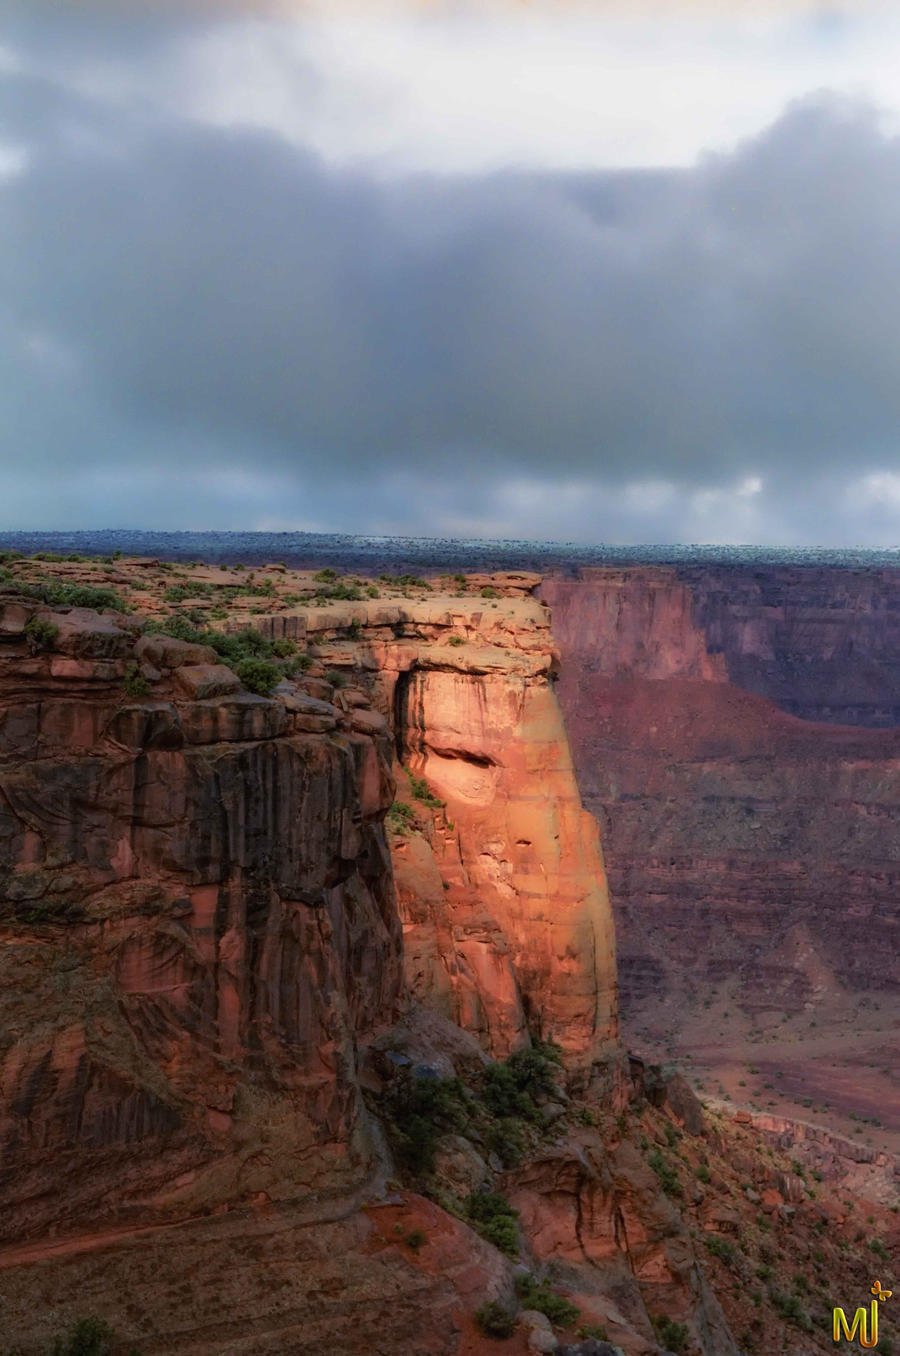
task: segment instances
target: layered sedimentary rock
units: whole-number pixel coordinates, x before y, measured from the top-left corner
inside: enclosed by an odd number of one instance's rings
[[[290,702],[239,692],[197,700],[190,695],[216,676],[201,647],[155,642],[158,668],[152,696],[128,697],[121,679],[135,661],[135,633],[125,617],[73,609],[57,614],[6,598],[0,620],[0,967],[0,1191],[3,1238],[19,1240],[82,1227],[183,1216],[264,1196],[294,1198],[313,1189],[347,1190],[370,1172],[372,1155],[356,1077],[356,1046],[395,1017],[402,984],[400,929],[381,818],[393,795],[389,740],[334,720],[331,734],[306,734]],[[35,654],[27,623],[35,616],[57,633],[51,649]]]
[[[900,872],[900,733],[804,722],[738,685],[738,677],[751,684],[750,660],[773,652],[773,635],[794,646],[794,669],[813,673],[840,633],[846,637],[863,595],[886,598],[884,578],[833,580],[839,572],[814,572],[815,610],[794,620],[793,641],[783,639],[798,604],[784,601],[788,585],[799,589],[795,576],[773,570],[777,606],[769,597],[768,572],[728,576],[738,589],[729,599],[714,592],[709,571],[689,587],[673,570],[640,571],[588,571],[582,580],[550,579],[544,586],[563,660],[560,694],[586,801],[598,816],[618,919],[623,994],[627,1010],[678,992],[698,998],[722,981],[736,981],[736,998],[749,1013],[796,1011],[844,987],[854,993],[894,994],[898,983],[897,898]],[[875,642],[876,627],[860,625],[860,646],[889,659],[891,628]],[[787,671],[774,660],[753,672],[781,682]],[[856,670],[846,655],[847,691],[855,690]],[[803,690],[795,685],[790,702],[804,708]],[[827,583],[835,583],[834,606],[828,609]],[[837,659],[822,670],[835,683]]]
[[[224,628],[300,645],[306,660],[267,697],[253,696],[207,643],[148,634],[128,615],[52,609],[9,593],[0,623],[3,1022],[0,1301],[18,1347],[37,1356],[78,1313],[100,1313],[146,1356],[264,1356],[285,1350],[334,1356],[486,1356],[495,1346],[474,1321],[484,1300],[515,1305],[513,1261],[479,1237],[463,1216],[469,1190],[503,1191],[520,1214],[517,1263],[546,1275],[631,1356],[660,1351],[651,1315],[684,1324],[704,1356],[732,1356],[736,1350],[682,1219],[640,1146],[641,1127],[657,1135],[648,1104],[629,1088],[617,1035],[615,960],[604,870],[594,822],[581,803],[555,691],[557,661],[546,608],[531,596],[536,577],[483,578],[446,591],[351,589],[356,598],[298,602],[298,583],[271,572],[261,602],[232,606]],[[469,1106],[484,1095],[483,1068],[539,1038],[559,1043],[566,1063],[523,1122],[496,1111],[492,1128],[521,1150],[499,1157],[472,1114],[456,1126],[438,1120],[434,1176],[418,1181],[452,1212],[420,1194],[392,1148],[391,1097],[403,1079],[467,1079]],[[155,591],[138,588],[140,565],[119,567],[115,585],[159,616],[167,596],[204,594],[199,573],[175,586],[162,570]],[[554,1350],[559,1337],[521,1321],[510,1351]],[[702,1139],[703,1116],[691,1128],[671,1102],[673,1121]],[[570,1322],[563,1350],[586,1353]]]
[[[722,662],[728,679],[737,686],[766,697],[786,711],[809,721],[881,727],[900,726],[900,569],[771,565],[752,568],[744,566],[678,567],[677,578],[689,591],[695,625],[704,634],[708,650]]]
[[[573,1064],[586,1068],[614,1056],[617,1027],[615,962],[612,920],[595,822],[582,806],[552,680],[557,665],[546,608],[527,594],[539,578],[513,576],[494,580],[503,602],[472,596],[403,602],[355,601],[269,619],[266,631],[300,638],[323,663],[351,670],[393,729],[398,758],[444,807],[430,838],[394,839],[394,859],[405,937],[407,972],[411,993],[479,1036],[489,1053],[501,1057],[536,1036],[558,1041]]]

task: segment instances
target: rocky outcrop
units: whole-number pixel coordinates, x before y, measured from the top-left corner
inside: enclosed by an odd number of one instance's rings
[[[211,698],[186,680],[198,655],[181,652],[181,664],[160,674],[151,696],[128,697],[120,679],[129,656],[150,658],[127,618],[76,610],[57,614],[11,601],[4,606],[0,659],[0,1112],[2,1236],[8,1241],[91,1227],[186,1216],[258,1198],[296,1198],[313,1190],[347,1191],[371,1172],[373,1149],[356,1079],[356,1050],[369,1035],[394,1019],[402,987],[401,942],[391,871],[381,821],[393,793],[387,736],[360,732],[332,706],[334,730],[317,734],[298,729],[290,702],[243,693]],[[58,629],[49,649],[30,654],[25,629],[10,625],[16,610]]]
[[[553,681],[557,664],[546,608],[525,593],[539,582],[537,576],[500,576],[487,586],[491,599],[473,595],[390,603],[366,600],[292,612],[256,622],[271,637],[297,638],[325,666],[352,674],[392,727],[399,763],[411,773],[423,804],[440,803],[425,835],[395,834],[392,844],[411,992],[481,1038],[488,1052],[501,1057],[536,1036],[557,1041],[574,1065],[586,1069],[616,1060],[617,1011],[613,924],[595,823],[582,806]],[[417,803],[407,781],[407,803]]]

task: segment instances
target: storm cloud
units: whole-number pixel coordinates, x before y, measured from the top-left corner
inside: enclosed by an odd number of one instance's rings
[[[333,163],[275,129],[209,123],[149,97],[141,82],[115,97],[63,76],[65,61],[7,62],[2,75],[7,173],[0,183],[2,397],[9,440],[2,526],[283,526],[593,539],[888,542],[900,536],[900,143],[869,103],[825,91],[799,100],[756,135],[685,168],[376,173],[371,167]],[[176,39],[155,28],[162,50]]]

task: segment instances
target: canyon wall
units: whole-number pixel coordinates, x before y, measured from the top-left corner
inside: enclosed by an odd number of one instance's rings
[[[900,726],[900,569],[821,566],[762,566],[755,568],[736,566],[678,566],[677,577],[689,592],[695,626],[704,636],[708,651],[723,661],[728,679],[737,686],[768,698],[786,712],[810,721],[878,727]]]
[[[137,640],[126,619],[75,609],[41,618],[59,632],[52,652],[30,653],[26,628],[36,607],[6,599],[0,617],[0,966],[0,1111],[2,1238],[19,1240],[69,1229],[182,1216],[263,1195],[275,1199],[317,1189],[347,1190],[370,1173],[373,1154],[356,1078],[356,1047],[396,1017],[402,986],[401,942],[392,875],[380,820],[393,795],[388,738],[352,728],[308,734],[299,710],[246,692],[205,648],[159,638],[137,655],[157,663],[153,696],[128,698],[122,681]]]
[[[444,810],[431,840],[393,841],[410,992],[479,1038],[488,1052],[498,1058],[538,1037],[559,1043],[570,1066],[589,1073],[617,1058],[617,995],[613,925],[595,820],[583,809],[552,678],[557,664],[546,608],[529,595],[538,576],[501,576],[487,601],[471,595],[405,603],[367,600],[272,617],[255,623],[274,640],[281,635],[301,642],[320,663],[350,671],[393,732],[398,760],[423,782]]]
[[[582,580],[552,578],[543,585],[563,659],[559,690],[585,800],[599,819],[617,916],[623,1001],[630,1014],[676,992],[698,1001],[712,986],[728,981],[736,1001],[751,1015],[797,1010],[840,992],[894,995],[900,978],[896,899],[900,875],[900,732],[802,721],[741,684],[768,688],[794,707],[820,710],[808,674],[820,674],[829,712],[855,710],[876,655],[884,705],[891,668],[892,624],[854,623],[867,599],[889,618],[892,595],[885,577],[808,571],[805,611],[799,571],[728,572],[700,571],[642,569],[585,571]]]
[[[143,622],[126,614],[44,606],[11,588],[0,595],[0,937],[3,968],[0,1085],[0,1305],[17,1350],[36,1356],[79,1313],[99,1312],[147,1356],[263,1356],[283,1350],[340,1356],[485,1356],[494,1346],[473,1321],[485,1299],[514,1303],[513,1260],[480,1238],[463,1216],[468,1191],[504,1191],[520,1214],[520,1255],[576,1296],[584,1319],[606,1322],[628,1356],[659,1352],[650,1312],[686,1321],[706,1356],[734,1356],[734,1345],[679,1214],[618,1124],[633,1096],[618,1035],[613,928],[595,820],[583,809],[555,691],[557,661],[546,608],[531,596],[536,577],[471,580],[460,595],[375,598],[233,607],[225,628],[301,646],[306,665],[264,697],[251,694],[205,643],[142,633]],[[427,1200],[392,1155],[393,1135],[415,1131],[415,1114],[390,1111],[418,1080],[466,1080],[466,1123],[442,1123],[435,1177],[426,1175]],[[565,1061],[524,1120],[520,1093],[502,1115],[483,1104],[485,1065],[540,1041],[557,1043]],[[151,611],[171,585],[163,572],[155,598],[123,566],[116,584]],[[551,1350],[549,1323],[537,1349],[520,1326],[510,1351]]]

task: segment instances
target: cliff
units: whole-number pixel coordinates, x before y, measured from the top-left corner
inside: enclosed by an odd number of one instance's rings
[[[558,703],[556,647],[532,576],[358,581],[271,566],[262,577],[148,561],[60,562],[49,582],[37,560],[8,570],[0,623],[3,1034],[0,1304],[18,1356],[37,1356],[80,1315],[98,1314],[144,1356],[263,1356],[284,1351],[335,1356],[488,1356],[485,1303],[515,1325],[504,1349],[516,1356],[657,1356],[662,1348],[729,1356],[738,1352],[707,1272],[711,1266],[735,1316],[773,1339],[781,1329],[773,1311],[751,1316],[730,1279],[762,1264],[786,1277],[811,1250],[820,1217],[786,1160],[756,1154],[751,1131],[706,1117],[684,1081],[627,1068],[618,1035],[612,926],[596,827],[582,808]],[[638,616],[613,608],[633,657],[651,654],[668,681],[718,685],[698,642],[684,663],[696,678],[671,675],[671,636],[693,645],[683,616],[672,631],[656,588],[647,586]],[[740,1196],[749,1181],[767,1194],[772,1246],[757,1235],[755,1202]],[[738,1227],[746,1235],[739,1267],[727,1235]],[[797,1352],[822,1349],[804,1330]],[[834,1276],[850,1266],[834,1251]]]
[[[689,593],[695,625],[704,634],[708,650],[722,662],[728,679],[737,686],[767,698],[787,712],[813,722],[883,727],[900,726],[900,570],[893,568],[841,568],[832,566],[698,567],[681,566],[676,577]]]
[[[490,1054],[503,1057],[535,1036],[559,1043],[571,1067],[589,1071],[617,1057],[616,976],[612,919],[595,822],[582,806],[554,686],[556,661],[546,608],[528,595],[538,577],[501,577],[487,588],[494,598],[472,596],[345,602],[257,621],[266,636],[294,639],[331,670],[349,672],[392,728],[398,759],[443,807],[429,838],[394,836],[393,857],[404,928],[407,977],[412,994],[477,1036]]]
[[[827,711],[858,712],[860,685],[877,660],[884,697],[891,674],[892,614],[889,572],[755,570],[726,572],[642,569],[586,572],[582,580],[548,579],[541,592],[551,606],[563,662],[559,691],[585,801],[598,817],[616,910],[623,1006],[630,1039],[694,1056],[738,1100],[756,1097],[790,1115],[827,1101],[838,1128],[850,1134],[850,1110],[900,1130],[900,1095],[889,1071],[890,1021],[900,980],[897,918],[900,732],[800,720],[749,687],[766,687],[788,706],[823,713],[818,697],[828,686]]]
[[[381,819],[393,796],[388,738],[352,728],[308,734],[299,709],[243,691],[230,670],[215,669],[203,647],[159,638],[150,652],[160,667],[151,697],[129,698],[122,684],[137,641],[129,618],[77,608],[60,613],[9,597],[0,601],[0,912],[2,927],[0,1110],[2,1239],[19,1241],[79,1227],[145,1222],[266,1196],[277,1200],[323,1184],[342,1191],[366,1177],[373,1161],[356,1078],[356,1046],[396,1017],[402,984],[400,929]],[[29,625],[37,616],[57,633],[52,648],[31,653]],[[191,681],[198,676],[231,691],[195,700]]]

